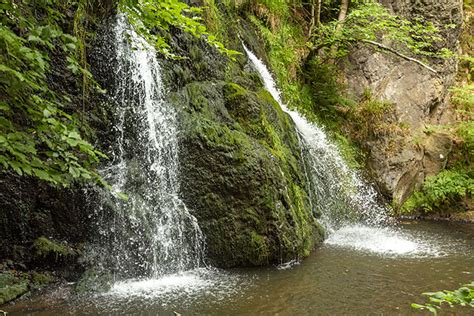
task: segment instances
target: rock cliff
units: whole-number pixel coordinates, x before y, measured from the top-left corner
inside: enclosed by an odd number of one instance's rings
[[[378,183],[382,192],[399,207],[427,176],[435,175],[445,166],[452,147],[452,142],[449,136],[442,132],[426,132],[425,128],[432,124],[446,123],[451,121],[453,115],[449,105],[448,88],[453,84],[457,70],[456,61],[451,59],[445,60],[430,60],[438,72],[436,74],[416,64],[386,52],[375,51],[366,47],[359,47],[352,51],[343,69],[350,92],[359,98],[367,87],[376,98],[390,102],[393,107],[392,115],[384,119],[400,127],[402,131],[382,138],[366,141],[362,146],[368,150],[368,166],[369,170]],[[462,1],[456,0],[382,0],[381,2],[394,13],[409,19],[418,18],[431,22],[438,26],[451,24],[455,27],[442,33],[443,45],[436,49],[446,47],[454,51],[458,51],[461,28],[463,20]]]

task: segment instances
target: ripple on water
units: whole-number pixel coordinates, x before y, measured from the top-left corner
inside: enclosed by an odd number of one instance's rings
[[[328,245],[344,248],[386,256],[428,257],[438,257],[446,254],[439,249],[438,244],[431,242],[429,236],[418,236],[393,227],[372,227],[359,224],[342,227],[331,234],[325,242]]]

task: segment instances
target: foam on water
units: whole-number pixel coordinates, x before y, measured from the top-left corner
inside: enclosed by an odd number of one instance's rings
[[[277,267],[278,270],[287,270],[292,268],[300,264],[300,261],[295,259],[294,259],[287,262],[279,264]]]
[[[129,299],[135,297],[158,300],[163,304],[174,301],[179,298],[189,300],[195,300],[201,297],[211,297],[217,300],[226,298],[239,292],[241,284],[238,276],[215,268],[199,268],[197,269],[166,275],[159,278],[141,279],[131,279],[115,283],[109,292],[105,293],[103,297],[112,297],[115,299]]]
[[[358,251],[366,252],[386,256],[407,256],[414,257],[439,256],[442,254],[437,249],[419,237],[397,229],[388,227],[372,227],[364,225],[349,225],[341,228],[329,235],[325,242],[328,245],[339,247],[348,248]]]

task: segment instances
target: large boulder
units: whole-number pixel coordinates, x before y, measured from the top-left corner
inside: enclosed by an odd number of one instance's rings
[[[243,53],[232,62],[208,47],[178,34],[174,39],[183,53],[188,54],[189,59],[167,63],[165,67],[169,76],[168,80],[172,93],[169,99],[179,109],[180,125],[180,177],[182,197],[197,219],[206,238],[208,256],[214,264],[223,267],[275,264],[307,256],[322,237],[322,231],[311,208],[308,195],[309,185],[305,176],[299,140],[292,120],[264,88],[261,80],[249,64]],[[233,49],[239,49],[239,45],[235,45]]]
[[[194,212],[206,237],[209,256],[214,263],[222,267],[257,265],[282,262],[307,256],[322,235],[310,206],[298,138],[293,123],[266,90],[257,82],[253,91],[231,82],[221,81],[192,82],[176,92],[173,99],[181,108],[182,129],[180,162],[181,170],[182,194],[186,203]]]

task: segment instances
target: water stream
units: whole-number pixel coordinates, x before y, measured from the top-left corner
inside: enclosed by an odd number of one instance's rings
[[[416,315],[409,305],[413,302],[423,302],[422,292],[456,288],[474,278],[474,224],[432,223],[407,222],[400,225],[399,230],[405,237],[426,241],[426,246],[437,249],[437,253],[408,253],[389,256],[376,252],[334,246],[326,242],[308,258],[288,269],[273,267],[230,270],[226,272],[207,270],[200,273],[195,271],[178,276],[171,276],[160,279],[161,287],[151,286],[148,291],[133,292],[116,290],[105,295],[78,297],[69,294],[68,288],[61,288],[52,293],[3,307],[11,316],[86,315],[172,315],[174,311],[186,315],[383,315]],[[458,315],[469,315],[469,309],[451,310]],[[200,287],[190,285],[200,283]]]
[[[319,208],[322,217],[320,221],[326,229],[328,234],[326,243],[335,246],[375,252],[387,255],[391,255],[415,253],[435,253],[436,249],[428,249],[423,240],[413,239],[413,236],[407,236],[394,227],[384,225],[388,218],[388,210],[377,201],[377,193],[372,187],[362,180],[358,172],[349,168],[345,162],[336,145],[330,141],[324,129],[314,123],[310,123],[297,111],[288,109],[280,97],[280,93],[272,76],[265,64],[244,45],[244,49],[252,64],[260,75],[266,88],[280,105],[283,110],[290,115],[295,124],[301,140],[301,146],[305,148],[305,158],[309,164],[308,176],[313,184],[312,193],[316,195],[313,207]]]
[[[116,283],[113,290],[121,291],[120,287],[128,287],[132,290],[150,283],[150,279],[155,279],[174,273],[180,273],[203,266],[204,238],[196,219],[179,197],[178,167],[178,132],[177,115],[173,107],[165,102],[165,89],[162,82],[160,65],[154,49],[134,32],[123,15],[118,15],[113,31],[116,58],[109,67],[115,72],[114,90],[109,93],[116,108],[115,132],[118,136],[113,146],[111,163],[100,172],[118,196],[122,192],[127,192],[128,200],[115,199],[112,203],[113,219],[105,218],[101,228],[102,236],[98,252],[102,254],[101,263],[113,273]],[[141,283],[131,285],[129,278],[139,278]]]

